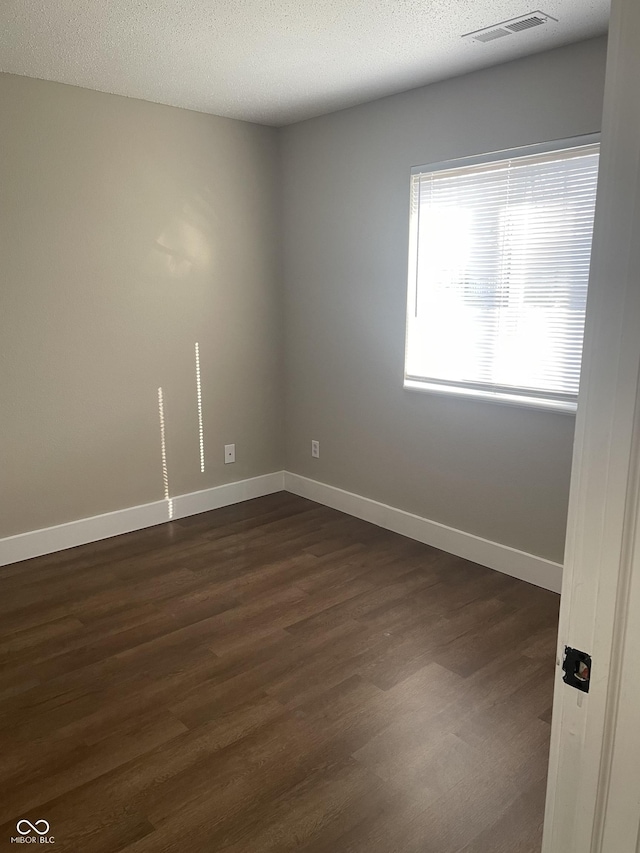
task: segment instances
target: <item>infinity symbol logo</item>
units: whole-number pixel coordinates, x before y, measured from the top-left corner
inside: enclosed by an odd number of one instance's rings
[[[21,835],[25,835],[31,832],[35,832],[39,835],[44,835],[49,832],[50,826],[48,822],[44,819],[38,820],[34,824],[25,819],[22,819],[16,823],[16,829]],[[39,829],[38,826],[44,826],[44,829]],[[25,826],[28,828],[21,828]]]

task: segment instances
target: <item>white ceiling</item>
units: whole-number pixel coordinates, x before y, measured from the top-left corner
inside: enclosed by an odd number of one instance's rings
[[[609,0],[337,0],[4,0],[0,8],[0,70],[267,124],[282,125],[459,74],[604,33],[608,26]],[[460,38],[464,34],[539,9],[559,20],[486,44]]]

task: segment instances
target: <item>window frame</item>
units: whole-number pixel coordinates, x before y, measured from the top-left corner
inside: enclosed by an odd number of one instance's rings
[[[405,342],[403,372],[403,389],[409,391],[490,402],[498,404],[560,412],[564,414],[575,415],[578,400],[554,399],[552,391],[546,397],[544,392],[529,392],[525,395],[467,386],[448,381],[434,382],[407,375],[407,354],[409,343],[409,305],[415,301],[416,293],[418,254],[417,238],[418,222],[413,222],[410,212],[409,225],[408,267],[405,320]],[[484,165],[521,157],[557,152],[598,144],[602,141],[600,132],[586,134],[458,158],[412,167],[410,171],[411,179],[415,175]]]

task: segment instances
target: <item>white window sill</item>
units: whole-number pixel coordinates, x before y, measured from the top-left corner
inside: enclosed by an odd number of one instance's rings
[[[468,388],[460,386],[448,386],[404,378],[404,390],[414,391],[445,396],[488,401],[499,404],[527,408],[557,412],[570,415],[575,415],[577,407],[576,403],[534,397],[520,396],[497,392]]]

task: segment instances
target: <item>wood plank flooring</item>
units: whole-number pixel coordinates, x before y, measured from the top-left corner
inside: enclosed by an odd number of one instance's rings
[[[10,849],[18,819],[48,820],[57,851],[79,853],[289,853],[538,853],[540,846],[559,597],[284,492],[198,516],[0,569],[0,849]]]

